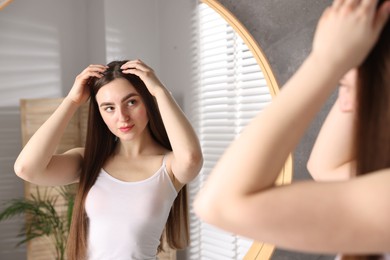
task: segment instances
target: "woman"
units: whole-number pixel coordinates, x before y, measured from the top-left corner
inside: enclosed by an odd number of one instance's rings
[[[68,244],[68,259],[156,259],[157,252],[161,249],[160,239],[166,222],[165,231],[168,245],[174,248],[184,248],[188,242],[186,191],[184,185],[197,176],[202,164],[202,155],[198,140],[190,124],[168,91],[158,79],[151,68],[139,60],[111,62],[108,66],[100,65],[90,65],[78,75],[70,92],[50,118],[45,122],[24,147],[15,163],[15,171],[18,176],[27,181],[41,185],[65,185],[79,181],[79,186],[75,204]],[[85,148],[74,148],[62,154],[53,154],[66,126],[78,108],[90,98],[90,106],[86,143]]]
[[[390,39],[390,24],[388,20],[390,9],[390,1],[356,0],[335,0],[320,18],[311,53],[293,77],[288,81],[272,104],[253,120],[227,150],[213,170],[205,186],[199,193],[194,203],[196,213],[205,221],[232,232],[289,249],[320,253],[339,253],[357,255],[384,254],[390,251],[390,148],[390,133],[388,128],[390,120]],[[357,123],[342,121],[346,126],[341,130],[338,124],[333,124],[333,131],[340,132],[336,140],[328,127],[322,134],[327,146],[315,147],[310,170],[321,168],[326,162],[317,165],[323,153],[326,161],[337,157],[337,171],[331,172],[329,164],[316,174],[324,177],[324,170],[344,181],[320,182],[305,181],[275,188],[274,183],[288,156],[292,152],[315,115],[335,88],[342,77],[342,85],[349,84],[352,90],[357,86]],[[355,104],[348,104],[352,95],[344,95],[343,89],[341,95],[347,98],[345,109],[353,108]],[[372,108],[374,104],[380,102],[379,115]],[[342,138],[351,134],[354,143]],[[348,180],[349,176],[370,173]],[[339,148],[337,156],[331,153]],[[371,106],[368,110],[366,104]]]

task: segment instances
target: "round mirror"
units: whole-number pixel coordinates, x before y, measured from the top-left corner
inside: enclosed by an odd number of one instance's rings
[[[197,181],[190,185],[191,195],[195,194],[203,184],[212,168],[227,147],[253,117],[266,106],[279,91],[279,87],[269,64],[259,45],[238,19],[221,4],[214,0],[204,0],[197,8],[198,33],[197,38],[198,46],[194,50],[196,54],[193,62],[199,66],[195,77],[195,85],[191,95],[192,96],[190,113],[193,117],[194,126],[198,133],[204,155],[204,166]],[[192,244],[190,251],[189,259],[207,259],[217,255],[222,259],[269,259],[274,251],[274,246],[260,242],[254,241],[219,230],[205,223],[200,222],[192,215],[191,222],[191,230]],[[292,178],[292,161],[290,156],[277,182],[278,185],[290,183]]]

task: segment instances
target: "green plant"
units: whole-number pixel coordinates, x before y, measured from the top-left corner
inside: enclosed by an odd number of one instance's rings
[[[5,203],[5,209],[0,214],[0,221],[2,221],[16,216],[25,215],[25,224],[18,236],[22,238],[20,242],[16,245],[18,246],[36,238],[47,236],[53,241],[56,251],[56,259],[61,260],[65,259],[65,248],[69,231],[75,196],[75,189],[74,185],[46,188],[43,193],[37,188],[36,194],[31,194],[30,198],[23,198],[10,200],[9,202]],[[66,209],[65,212],[60,212],[56,209],[57,201],[60,196],[64,199]],[[50,195],[49,189],[56,189],[59,195]]]

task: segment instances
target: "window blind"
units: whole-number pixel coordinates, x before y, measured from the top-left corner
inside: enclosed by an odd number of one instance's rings
[[[240,133],[250,120],[270,102],[272,97],[263,74],[253,55],[241,38],[225,20],[212,9],[205,4],[199,3],[195,17],[193,54],[194,62],[194,84],[190,109],[190,117],[200,140],[204,158],[204,164],[201,172],[197,179],[190,185],[190,199],[191,205],[194,197],[204,183],[215,164],[228,146]],[[253,241],[221,230],[199,220],[190,208],[190,218],[191,242],[188,259],[243,259]]]

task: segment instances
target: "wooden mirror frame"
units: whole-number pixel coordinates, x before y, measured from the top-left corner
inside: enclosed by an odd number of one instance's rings
[[[264,53],[255,39],[239,20],[217,0],[202,0],[200,1],[206,4],[222,16],[227,22],[240,36],[253,54],[263,73],[270,91],[272,98],[273,98],[278,94],[280,89],[273,72]],[[264,243],[255,241],[250,248],[243,260],[259,260],[270,259],[275,249],[274,245]],[[282,185],[291,183],[292,180],[293,170],[292,156],[290,155],[287,160],[276,182],[277,185]]]
[[[7,6],[12,0],[0,0],[0,10],[1,10]]]

